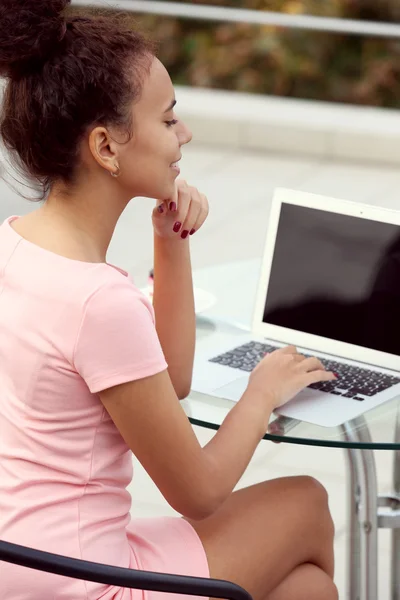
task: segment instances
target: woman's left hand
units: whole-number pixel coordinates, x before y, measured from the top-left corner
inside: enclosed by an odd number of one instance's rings
[[[190,186],[183,180],[177,180],[174,196],[162,202],[157,202],[157,206],[153,211],[152,218],[154,230],[156,235],[162,238],[169,239],[184,239],[198,231],[205,221],[209,212],[209,208],[208,201],[205,195],[200,193],[195,187]]]

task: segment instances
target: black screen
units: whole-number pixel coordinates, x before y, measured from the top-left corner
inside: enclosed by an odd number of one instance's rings
[[[400,226],[288,204],[282,204],[263,321],[272,324],[400,356]]]

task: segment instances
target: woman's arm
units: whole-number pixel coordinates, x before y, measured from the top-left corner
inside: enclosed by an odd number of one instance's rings
[[[174,196],[158,205],[153,212],[154,242],[154,286],[153,303],[155,312],[157,333],[168,365],[171,380],[179,400],[184,398],[190,393],[195,347],[196,328],[189,241],[189,235],[199,230],[208,216],[208,202],[206,197],[183,180],[179,180],[176,184]]]
[[[195,316],[192,279],[189,240],[183,240],[178,236],[172,239],[161,238],[155,234],[154,239],[154,288],[153,303],[155,312],[157,333],[167,362],[169,366],[169,374],[174,388],[179,399],[185,398],[190,393],[195,347]]]
[[[290,399],[303,388],[317,381],[326,381],[334,379],[334,375],[325,372],[319,360],[301,357],[294,348],[286,348],[271,354],[258,365],[251,375],[248,387],[241,399],[232,409],[213,438],[205,447],[201,447],[182,407],[178,402],[167,370],[153,376],[130,382],[99,392],[102,402],[128,445],[171,506],[184,516],[194,519],[202,519],[213,513],[228,497],[244,472],[259,442],[267,429],[272,409]]]

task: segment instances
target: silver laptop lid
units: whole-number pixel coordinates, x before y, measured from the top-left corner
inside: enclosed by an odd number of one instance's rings
[[[400,214],[396,212],[288,190],[278,190],[274,199],[261,279],[254,319],[254,328],[267,337],[309,348],[396,370],[400,370]]]

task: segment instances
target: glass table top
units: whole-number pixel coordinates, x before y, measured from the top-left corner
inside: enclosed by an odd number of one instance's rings
[[[400,396],[339,427],[322,427],[284,417],[273,416],[264,439],[276,442],[329,447],[392,450],[400,450]],[[223,333],[234,336],[249,331],[260,265],[260,260],[251,260],[210,267],[194,272],[194,285],[213,294],[216,298],[215,305],[197,316],[197,336],[200,340],[205,336]],[[181,403],[192,424],[212,429],[217,429],[233,406],[234,402],[193,392]]]

